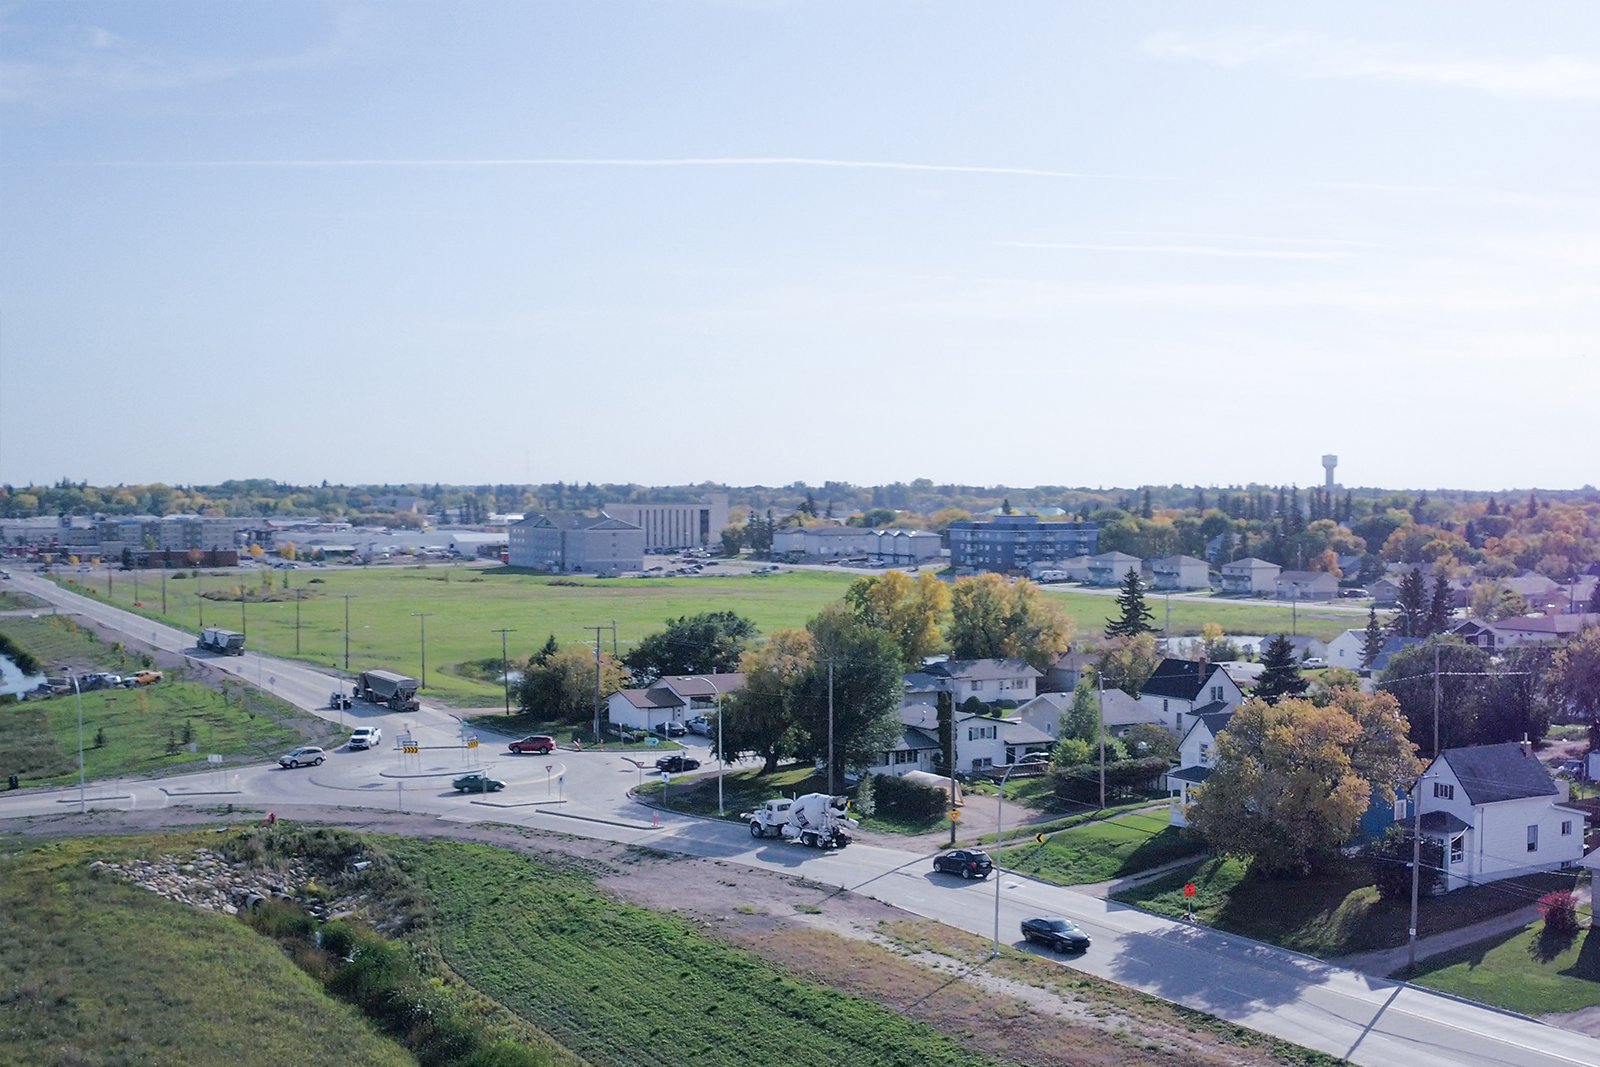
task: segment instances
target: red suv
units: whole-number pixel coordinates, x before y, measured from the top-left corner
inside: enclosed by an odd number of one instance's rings
[[[526,753],[547,754],[555,750],[556,744],[552,737],[545,735],[530,735],[525,738],[509,743],[509,750],[514,753]]]

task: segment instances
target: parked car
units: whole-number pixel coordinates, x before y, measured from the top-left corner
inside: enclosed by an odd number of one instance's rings
[[[81,677],[78,683],[78,687],[80,691],[88,692],[100,689],[120,687],[126,685],[130,686],[134,684],[131,679],[125,679],[116,674],[107,672],[94,672]]]
[[[655,765],[658,771],[663,771],[675,774],[697,769],[701,766],[700,762],[696,759],[679,754],[675,754],[657,758]]]
[[[515,753],[526,753],[547,754],[555,750],[556,744],[554,738],[546,735],[530,735],[518,740],[510,742],[508,746],[509,751]]]
[[[1371,595],[1367,589],[1358,587],[1352,587],[1339,590],[1338,596],[1342,598],[1365,598]]]
[[[347,743],[347,747],[352,750],[363,750],[377,747],[381,741],[382,731],[379,727],[358,727],[352,733]]]
[[[993,870],[993,864],[989,855],[983,850],[969,849],[952,851],[933,858],[933,869],[936,873],[940,872],[958,874],[964,879],[987,879]]]
[[[683,723],[675,721],[659,723],[654,727],[654,732],[664,737],[681,737],[686,735],[687,731]]]
[[[506,783],[475,772],[457,778],[452,781],[453,788],[459,792],[477,792],[482,793],[498,791],[505,788]]]
[[[1557,764],[1554,772],[1556,777],[1581,779],[1584,772],[1584,761],[1580,759],[1564,759]]]
[[[324,762],[326,755],[322,748],[315,746],[302,746],[279,758],[279,766],[286,768],[297,768],[303,766],[317,766]]]
[[[1091,939],[1080,927],[1070,920],[1059,917],[1028,918],[1021,923],[1021,931],[1026,942],[1039,944],[1059,951],[1072,952],[1084,952],[1090,947]]]
[[[1313,669],[1324,669],[1328,667],[1329,663],[1327,659],[1322,657],[1309,657],[1302,661],[1300,665],[1302,669],[1312,670]]]
[[[685,720],[684,725],[689,732],[704,736],[709,736],[711,728],[709,720],[704,716],[695,716]]]
[[[155,670],[141,670],[123,679],[123,684],[130,687],[153,685],[163,680],[163,672]]]

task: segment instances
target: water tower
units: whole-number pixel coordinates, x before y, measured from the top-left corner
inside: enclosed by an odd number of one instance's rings
[[[1330,492],[1334,490],[1335,484],[1335,471],[1338,461],[1337,455],[1325,454],[1321,458],[1321,463],[1325,470],[1325,488]]]

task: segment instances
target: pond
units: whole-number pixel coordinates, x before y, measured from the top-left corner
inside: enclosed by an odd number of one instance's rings
[[[0,655],[0,696],[8,696],[31,691],[44,683],[46,678],[42,675],[25,675],[10,658]]]

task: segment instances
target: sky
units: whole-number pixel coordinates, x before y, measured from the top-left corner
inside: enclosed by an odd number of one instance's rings
[[[1338,453],[1341,483],[1401,488],[1573,488],[1594,482],[1600,324],[1600,6],[1592,3],[935,3],[912,0],[610,0],[225,3],[0,3],[0,482],[201,483],[248,477],[355,483],[911,481],[1022,485],[1320,484],[1322,453]]]

